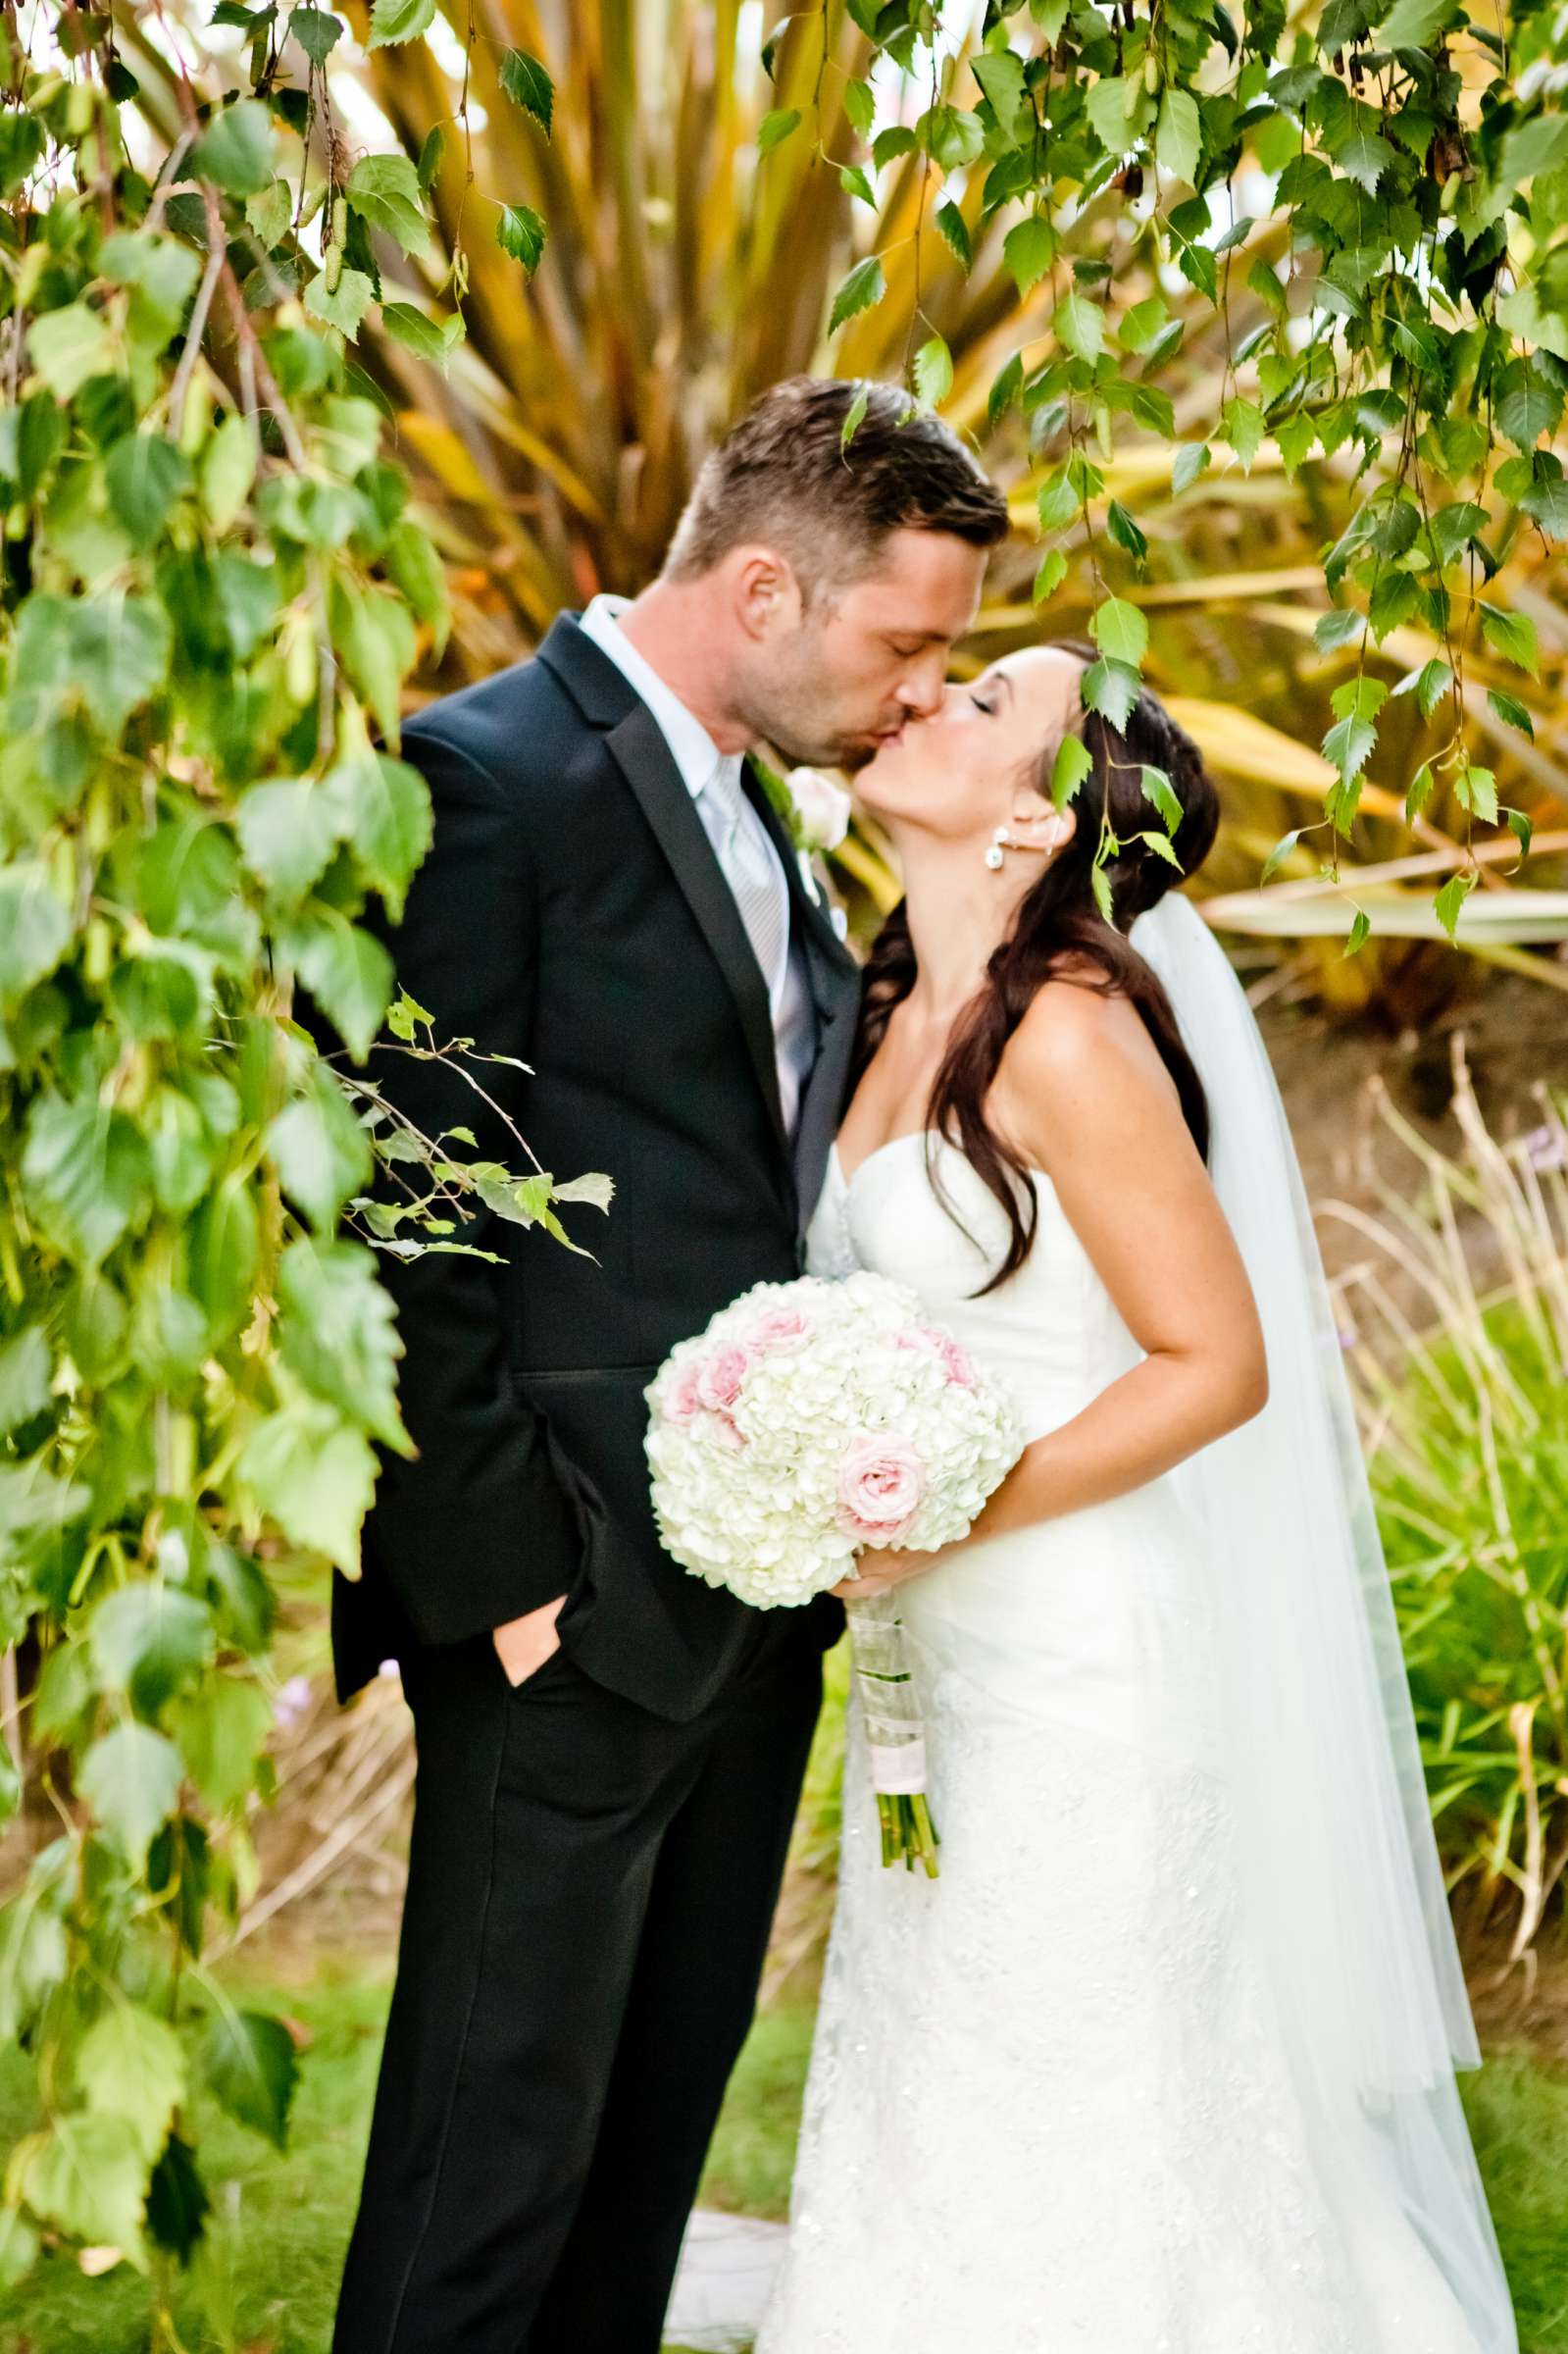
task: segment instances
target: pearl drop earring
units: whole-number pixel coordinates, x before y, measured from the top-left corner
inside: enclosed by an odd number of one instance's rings
[[[1003,868],[1006,848],[1018,846],[1006,826],[998,826],[994,832],[992,840],[984,854],[984,863],[988,870],[997,871]]]

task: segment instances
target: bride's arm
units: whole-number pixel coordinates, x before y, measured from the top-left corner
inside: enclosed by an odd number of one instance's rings
[[[1264,1346],[1248,1278],[1163,1064],[1132,1004],[1064,982],[1041,989],[1006,1051],[989,1110],[1028,1162],[1050,1176],[1062,1207],[1144,1357],[1069,1421],[1033,1442],[976,1520],[968,1543],[1108,1501],[1153,1479],[1260,1410],[1269,1393]],[[861,1596],[931,1568],[936,1556],[892,1551],[860,1556],[861,1576],[836,1590]]]
[[[1108,1500],[1144,1484],[1259,1411],[1269,1392],[1264,1347],[1250,1284],[1163,1064],[1133,1005],[1064,982],[1041,989],[1010,1045],[994,1096],[995,1112],[1030,1163],[1048,1173],[1066,1215],[1144,1357],[1070,1421],[1033,1443],[977,1522],[973,1535],[986,1536]]]

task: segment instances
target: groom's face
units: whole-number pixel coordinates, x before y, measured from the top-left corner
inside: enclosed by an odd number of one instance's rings
[[[888,535],[869,569],[841,587],[825,584],[805,602],[797,592],[782,603],[772,624],[756,643],[747,686],[748,719],[762,738],[794,762],[857,770],[897,741],[909,720],[929,717],[941,706],[951,646],[974,625],[987,553],[946,533],[900,530]]]

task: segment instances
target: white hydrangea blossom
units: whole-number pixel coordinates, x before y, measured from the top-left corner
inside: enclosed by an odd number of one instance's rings
[[[1022,1432],[1010,1399],[980,1373],[950,1334],[928,1318],[915,1292],[872,1272],[859,1272],[840,1282],[814,1278],[755,1286],[712,1320],[704,1335],[678,1345],[646,1393],[652,1412],[646,1443],[657,1517],[666,1548],[689,1571],[762,1608],[803,1604],[846,1575],[860,1548],[896,1545],[931,1552],[961,1538],[1022,1450]]]

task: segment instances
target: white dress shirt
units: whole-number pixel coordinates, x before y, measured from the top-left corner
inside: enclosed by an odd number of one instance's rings
[[[707,730],[637,650],[618,623],[632,599],[603,593],[595,596],[582,616],[582,628],[622,672],[658,724],[733,891],[737,879],[726,853],[731,819],[719,787],[738,781],[742,756],[722,754]],[[746,855],[753,860],[763,856],[776,877],[778,899],[776,931],[782,947],[765,977],[775,1037],[780,1099],[786,1136],[794,1135],[801,1094],[817,1050],[815,1012],[802,951],[791,940],[790,897],[786,877],[767,828],[742,791],[740,824],[747,832]]]

